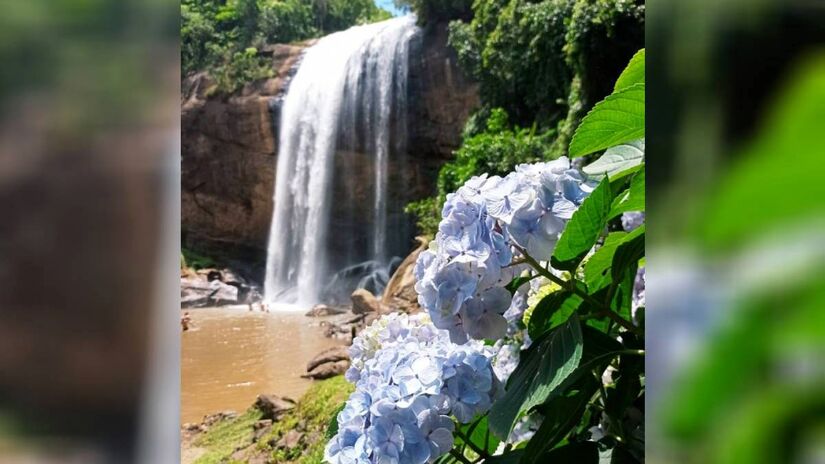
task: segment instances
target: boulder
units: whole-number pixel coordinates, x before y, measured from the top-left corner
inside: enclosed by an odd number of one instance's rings
[[[204,416],[201,426],[210,427],[215,424],[224,421],[233,419],[237,417],[237,412],[231,410],[228,410],[209,415]]]
[[[260,420],[253,425],[253,442],[257,442],[262,437],[266,435],[271,431],[272,423],[273,423],[271,419],[266,419],[264,420]]]
[[[300,445],[301,440],[305,434],[296,430],[290,430],[276,443],[276,447],[282,449],[292,449]]]
[[[180,285],[181,291],[181,307],[185,308],[192,307],[200,307],[212,305],[217,306],[229,304],[236,304],[238,301],[238,288],[224,283],[219,280],[208,281],[206,276],[199,275],[192,277],[182,277]]]
[[[420,254],[428,248],[430,240],[426,237],[422,236],[417,236],[416,240],[418,244],[417,248],[409,255],[404,259],[390,279],[384,291],[382,298],[382,303],[392,309],[402,311],[408,313],[417,313],[421,309],[417,301],[418,295],[414,287],[415,283],[414,270],[416,262]]]
[[[339,375],[344,374],[349,367],[351,361],[347,360],[342,360],[330,363],[321,364],[301,377],[319,380],[330,378]]]
[[[322,364],[337,362],[343,360],[349,360],[350,358],[348,347],[344,346],[339,346],[330,348],[321,352],[308,362],[307,367],[307,372],[311,371]]]
[[[314,306],[311,310],[306,313],[305,316],[310,317],[321,317],[325,316],[338,315],[347,312],[347,309],[342,307],[335,307],[323,304],[319,304]]]
[[[365,289],[357,289],[351,294],[352,304],[352,312],[355,314],[382,313],[383,311],[381,304],[371,292]]]
[[[255,408],[262,412],[262,419],[276,421],[280,419],[283,415],[285,413],[295,407],[295,402],[287,398],[280,397],[275,395],[269,395],[263,394],[258,396],[253,406]]]

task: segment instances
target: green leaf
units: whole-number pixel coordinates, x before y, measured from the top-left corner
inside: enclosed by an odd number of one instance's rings
[[[567,291],[556,291],[544,297],[535,307],[530,318],[528,326],[528,332],[530,336],[534,340],[538,338],[544,333],[558,326],[567,321],[580,305],[583,300],[578,296]]]
[[[557,244],[551,259],[552,266],[557,269],[573,271],[593,246],[606,225],[607,217],[611,207],[612,195],[609,179],[605,177],[601,182],[576,211],[566,226]]]
[[[609,285],[612,280],[608,276],[607,272],[611,267],[616,248],[622,243],[627,235],[627,232],[613,232],[608,235],[603,244],[587,261],[584,268],[584,276],[587,287],[590,293],[594,293],[603,288]]]
[[[460,438],[456,439],[463,441],[464,437],[468,438],[471,443],[477,448],[485,450],[488,454],[492,454],[497,448],[500,442],[498,438],[491,434],[488,427],[488,418],[486,415],[469,424],[459,425]]]
[[[623,71],[617,80],[615,86],[614,91],[618,91],[639,83],[645,84],[645,49],[641,49],[632,57],[627,66]]]
[[[645,251],[645,234],[646,226],[643,224],[627,234],[622,242],[616,249],[611,266],[613,280],[616,281],[620,279],[623,272],[633,267],[633,275],[635,279],[635,269],[637,268],[638,262],[644,255]]]
[[[645,147],[645,139],[640,140],[618,145],[607,149],[603,155],[597,160],[582,169],[585,173],[592,176],[598,176],[607,175],[612,178],[617,174],[636,166],[640,165],[644,159]]]
[[[531,276],[519,276],[515,278],[508,284],[505,287],[510,293],[512,296],[517,291],[519,287],[533,279],[539,275],[533,275]]]
[[[597,104],[591,110],[583,119],[573,136],[569,148],[570,157],[575,158],[624,143],[640,139],[645,136],[645,84],[635,84],[613,93]]]
[[[612,360],[614,358],[619,355],[624,348],[619,342],[604,333],[603,331],[585,325],[582,327],[583,347],[582,356],[578,367],[565,380],[550,397],[549,400],[566,391],[578,382],[580,378],[585,375],[591,375],[592,370],[603,371]]]
[[[338,415],[344,408],[346,404],[342,403],[336,410],[332,417],[332,418],[327,428],[326,433],[326,439],[328,440],[335,436],[338,432],[339,426],[337,419]]]
[[[516,419],[520,414],[546,401],[549,396],[577,367],[582,356],[583,344],[581,327],[578,317],[574,314],[567,322],[534,341],[533,345],[522,355],[522,360],[507,382],[507,389],[502,397],[495,402],[489,413],[489,428],[500,438],[507,438]]]
[[[625,212],[634,211],[645,211],[645,171],[641,170],[632,178],[630,188],[618,195],[614,200],[607,218],[609,219],[615,218]]]
[[[544,417],[541,426],[525,448],[525,453],[522,459],[524,463],[540,462],[539,459],[544,452],[559,443],[580,420],[591,398],[600,387],[593,376],[585,376],[566,394],[555,397],[540,407]]]
[[[532,461],[534,462],[566,464],[570,463],[581,464],[595,464],[599,463],[599,452],[597,443],[587,441],[568,444],[554,449],[544,455],[540,461]]]

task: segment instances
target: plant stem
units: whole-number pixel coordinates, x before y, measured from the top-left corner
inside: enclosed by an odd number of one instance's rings
[[[538,273],[552,282],[556,283],[564,289],[579,296],[590,304],[603,309],[597,314],[603,317],[607,317],[614,321],[627,330],[640,335],[641,331],[635,326],[614,312],[607,306],[576,286],[573,279],[567,281],[558,277],[542,266],[522,248],[515,246],[522,254],[526,262],[532,266]]]
[[[455,434],[461,438],[463,443],[465,443],[469,448],[482,457],[489,457],[488,453],[484,450],[480,449],[477,445],[473,443],[468,436],[460,432],[456,427]]]
[[[463,463],[464,464],[473,464],[473,463],[461,454],[455,450],[451,450],[450,453],[455,459]]]

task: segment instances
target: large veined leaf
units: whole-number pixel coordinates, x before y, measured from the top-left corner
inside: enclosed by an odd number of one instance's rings
[[[608,220],[616,217],[625,212],[636,211],[645,212],[645,171],[642,170],[635,175],[631,181],[629,189],[619,194],[614,200],[610,211],[608,215]]]
[[[585,116],[574,134],[569,147],[569,154],[571,158],[585,155],[624,143],[640,139],[645,136],[645,86],[642,82],[615,92],[594,106],[589,113]]]
[[[608,175],[612,178],[617,174],[639,165],[644,160],[645,148],[645,139],[635,141],[608,148],[602,156],[594,162],[583,168],[584,172],[589,175],[594,176]]]
[[[614,91],[617,91],[639,83],[645,83],[645,49],[641,49],[634,55],[615,83]]]
[[[610,284],[611,280],[608,272],[611,267],[616,249],[623,241],[627,234],[626,232],[613,232],[608,235],[603,244],[587,261],[584,267],[584,275],[587,286],[590,293],[594,293]]]
[[[599,385],[593,376],[584,376],[566,395],[561,395],[542,405],[541,411],[544,417],[540,427],[534,436],[527,444],[522,462],[527,463],[541,462],[539,458],[547,450],[551,448],[561,441],[580,420],[588,403],[595,392],[599,389]]]
[[[582,303],[582,298],[568,291],[561,290],[552,293],[544,297],[535,307],[530,317],[528,325],[528,332],[531,338],[535,339],[539,337],[544,333],[558,326],[567,321],[570,317]]]
[[[550,262],[554,268],[573,271],[593,246],[605,227],[612,200],[612,194],[608,178],[604,178],[573,215],[571,219],[566,226],[557,244]]]
[[[583,345],[581,326],[578,318],[574,314],[567,322],[534,341],[533,345],[523,354],[520,363],[509,379],[505,393],[492,407],[488,416],[490,430],[503,440],[508,436],[517,417],[522,413],[546,401],[551,393],[577,368],[582,357]]]
[[[455,434],[457,442],[462,441],[469,441],[473,447],[483,450],[488,454],[492,454],[497,448],[500,442],[498,438],[489,432],[488,418],[486,415],[481,417],[469,424],[458,426],[458,432]]]

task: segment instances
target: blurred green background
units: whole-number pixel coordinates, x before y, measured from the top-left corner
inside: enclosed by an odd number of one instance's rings
[[[683,2],[654,0],[647,2],[648,175],[647,325],[648,459],[655,463],[825,463],[825,220],[825,184],[821,179],[825,149],[825,2],[813,1],[732,0]]]

